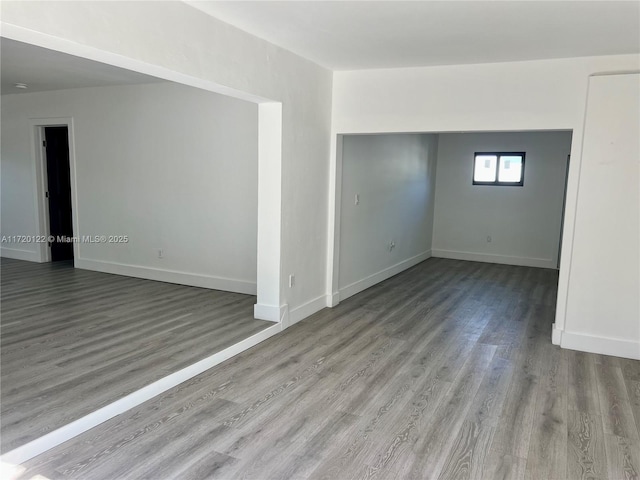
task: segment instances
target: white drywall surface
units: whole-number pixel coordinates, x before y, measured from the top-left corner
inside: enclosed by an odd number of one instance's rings
[[[76,262],[79,267],[255,294],[256,277],[258,112],[255,104],[177,84],[158,84],[72,89],[59,91],[6,95],[2,97],[2,235],[34,235],[37,228],[34,200],[35,168],[30,135],[31,124],[39,119],[67,116],[73,118],[77,217],[78,236],[127,235],[128,243],[78,243]],[[21,244],[20,248],[36,251],[37,244]],[[3,254],[11,255],[10,244],[3,243]]]
[[[567,347],[640,359],[640,74],[595,76],[590,78],[576,218],[574,244],[567,304],[566,330],[563,334],[561,344]],[[604,346],[598,339],[604,339]]]
[[[437,135],[405,134],[347,136],[343,137],[341,226],[340,249],[340,297],[343,299],[376,283],[427,258],[430,254],[433,225],[434,200],[437,146]]]

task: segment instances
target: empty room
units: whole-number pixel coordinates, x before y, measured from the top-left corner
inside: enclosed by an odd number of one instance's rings
[[[631,479],[640,475],[640,3],[635,1],[465,2],[251,2],[215,1],[28,2],[1,1],[2,66],[1,233],[1,466],[3,478],[28,479],[345,479]]]
[[[117,401],[126,402],[126,396],[213,355],[228,356],[227,350],[273,326],[272,322],[255,319],[257,250],[257,108],[255,104],[7,39],[2,42],[3,221],[2,306],[2,450],[6,453]]]

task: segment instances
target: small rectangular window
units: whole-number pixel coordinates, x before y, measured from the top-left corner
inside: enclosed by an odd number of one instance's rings
[[[515,186],[523,186],[524,180],[524,172],[525,152],[476,152],[474,158],[473,181],[473,185]]]

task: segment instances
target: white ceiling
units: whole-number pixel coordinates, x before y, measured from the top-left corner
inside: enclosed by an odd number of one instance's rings
[[[163,81],[157,78],[112,66],[8,39],[2,38],[0,42],[0,90],[2,94],[33,92],[87,87],[151,83]],[[30,88],[23,90],[15,87],[15,83],[25,83]]]
[[[340,70],[499,62],[598,55],[640,53],[640,1],[450,1],[186,1],[191,5],[230,24],[334,70]]]

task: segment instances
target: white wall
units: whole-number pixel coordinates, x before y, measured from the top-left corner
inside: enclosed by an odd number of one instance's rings
[[[575,236],[568,294],[566,326],[561,338],[563,347],[640,359],[640,74],[595,76],[590,79],[580,180],[575,227]]]
[[[640,56],[636,55],[608,56],[486,64],[334,72],[333,128],[339,133],[405,132],[516,131],[573,129],[582,123],[584,111],[588,76],[597,72],[636,69],[640,67]]]
[[[187,82],[221,90],[226,88],[282,103],[282,142],[281,175],[267,180],[281,189],[282,199],[277,199],[280,218],[263,221],[277,227],[276,235],[266,238],[266,247],[280,249],[280,264],[274,267],[284,274],[270,281],[276,283],[282,313],[287,315],[287,305],[293,322],[325,306],[328,170],[332,75],[328,70],[205,14],[182,2],[2,2],[2,35],[100,61],[108,58],[110,63],[126,67],[132,66],[145,73],[172,79],[183,78]],[[287,284],[288,273],[296,273],[296,286],[290,290]]]
[[[602,57],[591,57],[492,64],[339,72],[334,73],[333,117],[330,174],[330,200],[335,198],[338,175],[337,163],[334,154],[337,150],[336,134],[353,133],[499,131],[552,130],[573,130],[568,186],[561,261],[554,341],[558,343],[560,334],[565,328],[566,305],[574,238],[573,229],[580,178],[579,173],[582,153],[583,127],[588,78],[594,73],[640,70],[640,55],[619,55]],[[333,233],[336,228],[335,202],[330,207],[329,227],[330,231],[327,289],[337,283],[333,275],[336,260]],[[599,198],[600,190],[591,189],[581,193],[591,198]],[[571,282],[581,281],[572,276]]]
[[[405,134],[344,136],[342,140],[342,188],[339,285],[340,299],[344,299],[424,260],[430,256],[433,222],[437,144],[437,135]],[[359,199],[358,204],[354,201],[357,194]],[[389,249],[391,241],[396,245]]]
[[[76,267],[256,294],[257,192],[257,106],[252,103],[172,83],[142,85],[73,89],[59,91],[6,95],[2,97],[2,235],[33,235],[36,231],[34,160],[31,153],[30,119],[72,116],[74,138],[77,217],[78,235],[128,235],[127,244],[80,243],[76,252]],[[37,244],[21,246],[36,251]],[[163,249],[163,258],[158,258],[158,249]],[[4,247],[3,254],[12,254]]]
[[[438,169],[436,189],[433,256],[550,268],[557,268],[567,161],[571,145],[571,132],[510,132],[497,133],[439,134]],[[520,187],[472,185],[474,152],[525,151],[524,185]]]

